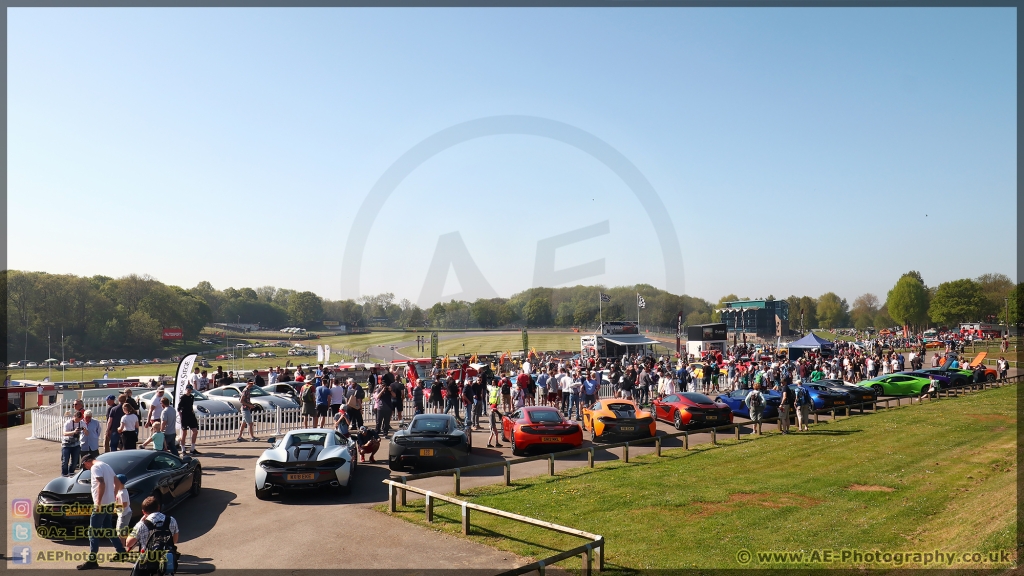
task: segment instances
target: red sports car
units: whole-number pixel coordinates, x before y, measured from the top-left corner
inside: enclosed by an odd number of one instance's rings
[[[682,392],[653,400],[653,411],[657,420],[672,422],[677,430],[695,426],[704,427],[709,427],[721,424],[728,424],[732,422],[733,416],[729,406],[723,403],[713,401],[710,397],[699,393]]]
[[[582,446],[583,436],[581,427],[576,423],[565,418],[554,408],[542,406],[529,406],[518,409],[510,414],[505,414],[502,419],[502,439],[511,442],[512,454],[519,455],[528,452],[540,452],[578,448]]]

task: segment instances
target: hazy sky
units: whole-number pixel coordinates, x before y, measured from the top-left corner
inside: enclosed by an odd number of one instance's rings
[[[834,292],[851,299],[867,291],[883,297],[902,272],[917,268],[929,284],[996,271],[1016,278],[1016,11],[1000,9],[12,9],[8,11],[8,267],[85,275],[144,273],[187,288],[207,279],[216,287],[274,285],[343,298],[342,257],[357,211],[380,176],[411,147],[454,124],[497,115],[528,115],[561,122],[593,135],[629,160],[660,196],[681,246],[686,292],[715,301],[727,292],[749,297]],[[488,284],[502,297],[532,286],[539,241],[607,221],[607,233],[557,249],[554,267],[562,269],[602,259],[604,271],[569,283],[667,286],[662,249],[651,219],[625,182],[587,150],[535,135],[493,135],[458,143],[427,159],[399,183],[372,225],[364,253],[359,290],[419,300],[440,236],[456,232]],[[450,272],[444,294],[461,289]]]

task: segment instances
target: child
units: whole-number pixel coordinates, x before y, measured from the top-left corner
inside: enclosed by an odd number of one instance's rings
[[[490,424],[490,433],[487,446],[492,448],[492,440],[495,447],[501,448],[502,444],[500,443],[497,431],[498,427],[498,422],[501,415],[498,411],[498,405],[493,402],[490,406],[489,422]]]
[[[117,491],[115,497],[115,509],[118,513],[116,528],[118,536],[124,544],[131,529],[130,523],[132,516],[132,511],[130,505],[130,496],[124,484],[127,480],[125,474],[120,474],[116,476],[115,489]]]
[[[153,422],[152,426],[153,432],[150,438],[144,442],[140,448],[145,448],[152,443],[154,451],[162,451],[164,448],[164,434],[162,431],[162,423],[158,420]]]

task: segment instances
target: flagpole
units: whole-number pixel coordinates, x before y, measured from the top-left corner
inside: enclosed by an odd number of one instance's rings
[[[603,325],[603,295],[599,290],[599,333],[600,331],[600,326]]]

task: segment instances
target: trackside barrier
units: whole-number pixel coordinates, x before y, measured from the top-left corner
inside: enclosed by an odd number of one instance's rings
[[[715,444],[718,431],[733,431],[737,440],[741,439],[741,430],[745,427],[752,427],[752,421],[693,430],[688,430],[619,443],[612,443],[548,454],[508,459],[457,468],[401,476],[399,481],[383,480],[389,487],[389,510],[395,513],[399,500],[402,506],[406,506],[406,492],[411,491],[425,496],[425,511],[427,522],[432,522],[434,501],[438,499],[463,506],[463,533],[468,535],[470,510],[477,510],[499,516],[571,534],[594,539],[590,547],[582,546],[503,573],[500,576],[523,574],[536,571],[543,575],[546,567],[564,559],[584,554],[584,574],[589,574],[589,554],[600,538],[598,571],[603,570],[604,542],[602,537],[496,509],[484,507],[409,485],[409,481],[442,476],[452,476],[454,483],[454,495],[461,495],[461,478],[464,473],[474,471],[500,467],[504,469],[504,486],[511,486],[511,465],[543,460],[548,461],[548,474],[554,476],[555,456],[564,457],[587,454],[588,467],[594,468],[595,450],[623,449],[622,461],[629,462],[629,447],[654,443],[656,456],[661,458],[661,449],[665,439],[682,438],[683,450],[690,450],[689,434],[710,433]],[[829,414],[833,420],[839,419],[839,410],[844,411],[846,419],[853,415],[852,408],[860,408],[859,414],[864,414],[863,406],[870,406],[875,413],[883,403],[886,409],[891,409],[894,400],[897,407],[902,406],[903,396],[848,405],[840,408],[832,407],[812,411],[816,423],[819,414]],[[1019,383],[1024,379],[1024,374],[992,382],[988,381],[966,386],[960,390],[954,389],[956,395]],[[924,401],[917,397],[909,396],[909,406],[917,400],[920,405]],[[776,417],[761,421],[765,423],[779,423],[780,419]]]
[[[510,576],[524,574],[536,571],[543,575],[547,566],[574,556],[581,556],[582,564],[582,574],[587,575],[591,574],[595,551],[597,555],[597,571],[604,571],[604,550],[605,542],[602,536],[517,514],[476,504],[388,479],[383,481],[388,487],[389,512],[393,513],[397,512],[400,500],[403,506],[406,499],[405,493],[409,491],[423,495],[425,499],[425,515],[427,522],[433,522],[434,505],[437,500],[450,503],[461,507],[462,531],[464,535],[469,535],[471,528],[471,512],[476,511],[565,534],[587,539],[587,543],[536,562],[504,572],[499,576]]]

